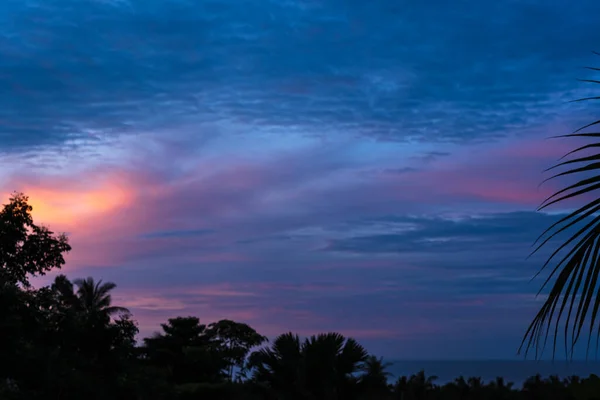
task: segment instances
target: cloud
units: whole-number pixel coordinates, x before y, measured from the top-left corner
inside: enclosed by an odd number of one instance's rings
[[[150,239],[155,238],[167,238],[190,237],[194,237],[201,236],[209,234],[214,233],[213,231],[204,229],[206,230],[198,229],[200,230],[191,230],[169,231],[160,231],[148,233],[140,235],[140,238]]]
[[[281,240],[306,238],[310,230],[326,235],[332,226],[345,223],[353,212],[365,218],[404,212],[443,212],[451,204],[455,213],[478,213],[473,203],[484,207],[478,212],[512,204],[513,209],[520,209],[537,203],[542,196],[534,189],[536,181],[519,171],[532,169],[546,158],[528,160],[521,170],[518,159],[512,158],[508,162],[519,169],[510,169],[509,163],[493,168],[485,167],[485,160],[496,154],[485,152],[469,166],[460,163],[461,154],[446,157],[443,163],[424,163],[415,171],[407,172],[400,181],[383,176],[375,180],[362,172],[369,170],[368,164],[354,160],[351,146],[346,154],[338,145],[335,153],[328,148],[311,147],[258,159],[216,160],[198,160],[192,163],[182,159],[185,169],[168,167],[145,171],[127,168],[94,175],[91,179],[85,173],[73,179],[97,186],[117,175],[121,179],[116,187],[128,194],[120,209],[102,212],[108,205],[104,203],[99,211],[101,220],[78,217],[79,232],[73,231],[74,237],[97,245],[99,234],[112,249],[110,263],[125,263],[158,257],[172,257],[168,250],[177,251],[178,256],[191,262],[210,260],[236,261],[253,258],[252,253],[268,247],[288,246]],[[71,193],[57,189],[61,197],[72,202],[66,209],[71,214],[80,208],[79,198]],[[383,221],[378,231],[388,233],[405,222]],[[81,242],[82,254],[89,254],[89,264],[97,253]],[[488,180],[478,176],[483,167],[496,175]],[[47,180],[48,185],[60,188],[65,185],[59,180]],[[515,201],[509,196],[514,185],[518,186]],[[152,165],[150,159],[142,158],[142,165]],[[317,248],[323,243],[318,241],[307,248]],[[532,194],[523,201],[528,189]]]
[[[431,252],[437,256],[450,252],[469,252],[511,248],[520,252],[529,246],[545,228],[558,220],[560,216],[529,212],[512,212],[510,213],[467,216],[461,218],[440,216],[432,217],[389,216],[355,223],[357,234],[352,236],[352,227],[343,227],[346,237],[333,239],[326,248],[327,251],[347,251],[361,253],[424,253]],[[376,227],[385,224],[389,227],[386,232],[368,234],[363,232],[368,231],[370,227]],[[410,227],[394,232],[393,225]]]
[[[358,136],[386,141],[473,141],[490,140],[555,120],[568,111],[577,119],[582,108],[560,108],[558,99],[567,99],[586,89],[574,83],[580,65],[595,61],[586,55],[596,44],[592,29],[598,6],[589,0],[570,10],[542,2],[512,2],[509,8],[467,1],[461,12],[444,4],[403,6],[390,1],[368,6],[327,1],[317,3],[295,2],[246,2],[242,12],[237,2],[197,3],[182,1],[55,1],[51,3],[30,0],[7,5],[0,18],[3,22],[0,52],[3,56],[1,80],[8,89],[0,98],[0,128],[3,152],[37,151],[52,146],[89,149],[120,136],[209,123],[224,127],[239,123],[248,136],[260,131],[279,136],[299,128],[307,136]],[[524,22],[536,19],[535,26]]]
[[[525,263],[531,241],[558,216],[532,212],[538,204],[564,182],[559,180],[537,188],[544,170],[572,147],[575,141],[543,141],[543,137],[567,132],[586,122],[590,115],[583,103],[565,104],[592,91],[574,79],[588,76],[578,67],[599,61],[591,55],[599,4],[587,0],[567,9],[542,1],[511,1],[507,4],[471,1],[412,4],[388,0],[379,2],[233,1],[96,0],[9,1],[0,13],[0,106],[1,193],[22,190],[31,196],[36,220],[69,233],[73,246],[65,271],[73,277],[90,275],[119,283],[115,299],[132,308],[146,333],[174,315],[198,315],[206,322],[223,317],[247,321],[271,336],[289,329],[305,334],[332,329],[355,335],[386,354],[435,354],[442,335],[464,352],[480,350],[491,332],[502,334],[501,347],[506,352],[539,303],[531,298],[537,287],[527,284],[545,254]],[[570,204],[552,210],[563,213]]]
[[[309,146],[279,154],[268,153],[254,157],[238,157],[233,159],[199,158],[185,154],[174,163],[159,165],[152,162],[157,152],[132,152],[134,163],[65,177],[61,175],[16,175],[8,180],[34,194],[47,193],[36,199],[42,211],[60,205],[62,210],[39,215],[41,220],[69,230],[74,248],[67,267],[70,274],[102,274],[125,285],[179,285],[186,283],[261,282],[270,277],[281,284],[296,278],[305,283],[325,272],[333,278],[343,269],[350,271],[347,284],[363,284],[369,293],[391,283],[394,289],[400,273],[412,284],[421,287],[427,283],[420,270],[436,271],[435,285],[442,290],[457,276],[448,271],[462,269],[459,287],[469,292],[481,281],[490,282],[489,291],[511,291],[510,275],[521,268],[531,242],[555,217],[517,210],[530,209],[526,201],[507,201],[506,196],[486,197],[478,194],[486,188],[459,183],[477,179],[482,167],[495,173],[490,181],[500,194],[507,189],[506,182],[526,188],[537,181],[517,183],[533,177],[519,172],[547,162],[549,155],[541,157],[518,156],[512,148],[527,148],[512,142],[505,147],[480,147],[480,153],[465,166],[462,152],[457,150],[437,160],[417,163],[417,171],[403,174],[403,181],[363,173],[372,169],[370,160],[357,159],[355,145]],[[512,154],[510,160],[493,168],[486,167],[485,161],[503,153]],[[109,202],[86,203],[88,193],[106,193]],[[393,162],[384,157],[378,161],[382,171],[391,168]],[[490,273],[498,261],[505,264],[503,273]],[[483,254],[495,254],[496,260],[486,261],[476,257]],[[161,157],[168,157],[173,148],[162,146]],[[440,268],[433,265],[442,254],[446,262]],[[484,271],[478,282],[466,275]],[[515,277],[531,276],[535,270],[531,268]],[[378,271],[371,277],[364,277],[361,270]],[[451,192],[443,183],[456,182]],[[121,198],[113,193],[126,193]]]

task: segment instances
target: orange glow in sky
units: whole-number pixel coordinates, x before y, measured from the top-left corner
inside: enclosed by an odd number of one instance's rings
[[[49,224],[61,227],[74,227],[88,220],[114,211],[131,203],[134,194],[119,182],[106,181],[93,188],[72,189],[60,190],[58,184],[56,190],[45,187],[26,186],[19,190],[29,196],[29,203],[33,208],[32,215],[36,223]],[[6,203],[10,194],[5,192],[3,203]]]

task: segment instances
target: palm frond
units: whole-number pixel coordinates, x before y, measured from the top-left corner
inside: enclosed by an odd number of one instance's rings
[[[73,283],[78,287],[77,294],[81,304],[87,312],[94,314],[102,314],[108,316],[121,313],[124,314],[129,314],[129,309],[122,307],[112,306],[112,298],[110,292],[118,286],[112,282],[104,282],[100,279],[97,283],[91,276],[85,279],[76,279]]]
[[[561,233],[574,230],[550,255],[536,276],[546,269],[553,261],[558,260],[542,285],[539,294],[544,290],[554,276],[555,280],[546,300],[528,328],[519,347],[519,352],[524,351],[526,356],[532,348],[536,348],[536,358],[544,349],[551,334],[553,337],[552,355],[555,355],[560,324],[564,323],[563,329],[565,353],[568,357],[572,357],[576,345],[585,331],[584,326],[589,323],[587,347],[588,353],[595,332],[597,342],[600,337],[600,327],[596,326],[600,307],[599,285],[600,267],[600,197],[596,195],[574,211],[561,218],[542,233],[535,242],[532,254],[536,253]],[[557,164],[547,170],[566,168],[563,172],[557,173],[544,181],[575,175],[580,177],[574,184],[568,185],[545,199],[537,210],[542,211],[551,205],[561,204],[565,201],[589,196],[600,189],[600,142],[592,142],[576,148],[561,158]],[[600,136],[597,132],[583,133],[582,130],[600,124],[600,119],[578,129],[571,134],[556,136],[570,138],[577,137],[598,140]],[[591,151],[595,154],[565,160],[565,158],[584,151]],[[600,100],[599,96],[577,99],[574,101]],[[600,85],[600,80],[585,79],[581,81]]]

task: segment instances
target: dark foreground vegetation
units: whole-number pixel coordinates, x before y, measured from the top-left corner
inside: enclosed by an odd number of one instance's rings
[[[460,378],[442,386],[435,385],[435,377],[427,377],[423,371],[409,377],[400,377],[392,384],[384,360],[371,355],[356,341],[336,333],[321,334],[303,340],[291,333],[282,334],[270,343],[248,325],[225,320],[203,326],[196,317],[174,317],[162,325],[162,331],[136,345],[137,326],[127,309],[112,305],[110,292],[116,285],[88,278],[71,282],[63,275],[58,275],[50,286],[34,289],[30,284],[29,278],[59,268],[65,263],[63,255],[70,250],[67,238],[34,224],[26,197],[16,193],[0,213],[0,399],[58,399],[67,400],[120,399],[143,400],[174,399],[280,399],[284,400],[375,399],[419,400],[426,399],[600,399],[600,379],[595,376],[581,380],[576,377],[566,379],[533,377],[526,382],[521,391],[500,379],[485,384],[478,378]]]

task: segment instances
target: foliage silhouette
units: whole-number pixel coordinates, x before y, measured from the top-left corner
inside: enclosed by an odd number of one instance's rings
[[[596,352],[600,335],[600,326],[597,319],[600,308],[599,284],[600,262],[600,199],[591,197],[592,193],[600,188],[600,155],[597,151],[600,147],[600,143],[596,142],[581,146],[568,153],[554,166],[546,171],[562,168],[567,169],[553,175],[543,182],[562,177],[576,177],[575,182],[549,196],[539,207],[538,212],[550,206],[581,198],[589,199],[587,203],[561,218],[542,233],[535,242],[532,255],[549,243],[559,234],[569,232],[567,239],[553,251],[538,273],[544,271],[554,260],[558,260],[542,286],[539,295],[555,275],[555,280],[546,300],[526,331],[519,350],[527,356],[531,348],[535,348],[535,357],[541,356],[551,333],[553,338],[552,350],[555,355],[560,325],[566,312],[563,331],[565,352],[567,356],[573,357],[574,348],[583,333],[586,320],[589,324],[587,350],[589,352],[594,330],[596,331]],[[578,129],[571,134],[555,136],[559,138],[583,137],[597,140],[600,136],[598,132],[582,132],[586,129],[600,124],[600,119]],[[600,97],[591,97],[574,101],[596,100]],[[596,84],[600,81],[589,79],[582,80]],[[591,154],[580,156],[581,152],[590,152]],[[576,158],[564,159],[574,154]],[[598,68],[589,68],[598,72]]]
[[[77,292],[78,300],[83,312],[91,319],[108,320],[113,314],[122,313],[128,314],[129,310],[123,307],[112,306],[112,300],[110,292],[116,288],[116,284],[112,282],[102,283],[101,279],[96,284],[91,276],[86,279],[75,279],[74,284],[78,287]]]
[[[384,361],[382,357],[378,358],[373,355],[369,355],[364,362],[361,370],[362,374],[359,381],[361,386],[367,391],[371,393],[386,392],[388,385],[388,381],[391,375],[387,370],[392,364]]]
[[[29,284],[28,276],[43,275],[52,269],[59,269],[65,264],[64,253],[69,252],[71,248],[65,234],[55,235],[48,228],[34,224],[31,213],[32,208],[28,203],[28,197],[21,193],[14,193],[0,213],[0,284],[20,284],[28,288]]]
[[[299,337],[290,332],[276,338],[271,346],[254,352],[250,357],[251,366],[254,370],[254,380],[265,382],[277,391],[286,393],[286,397],[297,398],[332,399],[345,399],[358,381],[354,375],[360,370],[368,355],[365,349],[357,342],[338,333],[329,333],[316,335],[301,341]]]
[[[234,367],[243,368],[247,355],[252,348],[262,344],[268,340],[266,337],[259,334],[247,324],[235,322],[230,320],[221,320],[209,325],[206,333],[210,340],[221,346],[221,354],[226,355],[225,357],[229,365],[228,373],[229,381],[233,380],[233,373]]]

